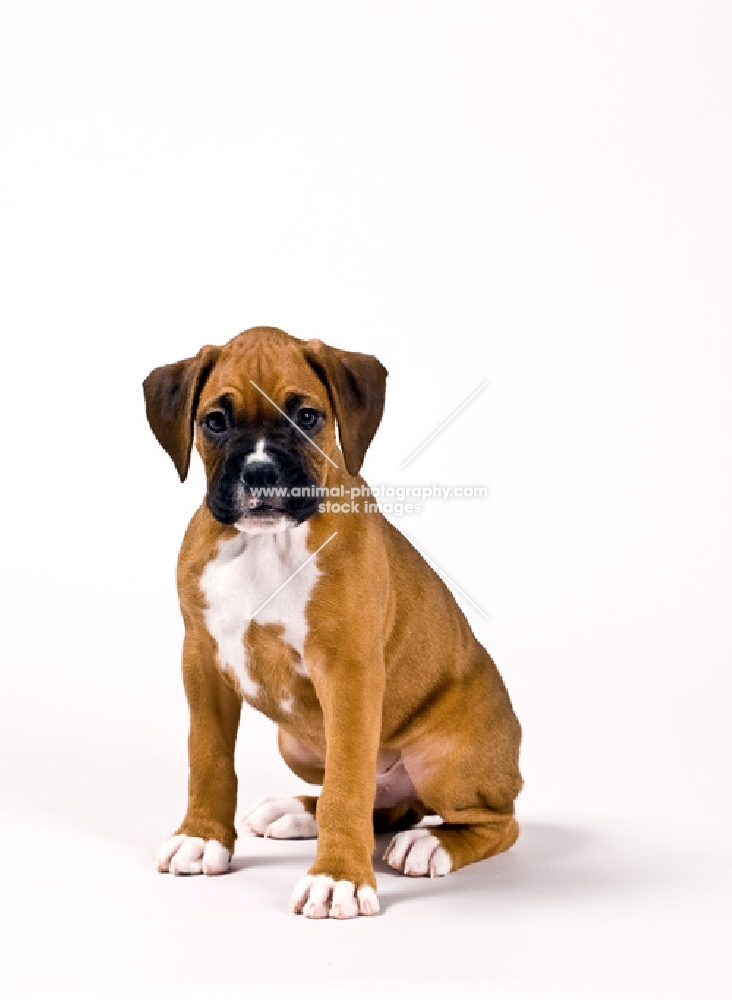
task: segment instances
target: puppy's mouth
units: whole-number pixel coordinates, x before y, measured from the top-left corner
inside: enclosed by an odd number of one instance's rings
[[[294,526],[297,522],[282,504],[258,497],[247,495],[242,502],[243,510],[241,516],[234,522],[234,526],[240,531],[246,533],[275,532],[282,531]]]
[[[267,499],[263,499],[259,497],[248,495],[244,501],[244,516],[262,517],[286,513],[285,507],[281,504]]]

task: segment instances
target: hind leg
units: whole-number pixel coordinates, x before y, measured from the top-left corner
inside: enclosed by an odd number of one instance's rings
[[[405,874],[434,876],[443,875],[476,861],[485,859],[508,849],[517,840],[519,828],[514,816],[514,801],[522,785],[518,767],[519,727],[511,714],[481,734],[482,739],[451,736],[432,739],[428,744],[403,755],[406,767],[422,802],[444,819],[441,826],[402,831],[393,838],[383,857],[390,865]]]
[[[315,816],[318,798],[306,795],[293,797],[269,795],[254,804],[242,818],[245,827],[257,835],[277,839],[317,839],[317,826]],[[310,784],[323,784],[324,767],[319,758],[280,728],[278,732],[278,746],[283,760],[296,775]]]
[[[309,796],[290,797],[269,795],[259,800],[241,817],[244,827],[258,836],[275,839],[317,839],[317,826],[315,818],[315,809],[317,798]]]
[[[516,841],[519,831],[518,824],[513,816],[499,818],[496,822],[462,826],[445,824],[432,828],[407,829],[397,834],[391,841],[383,858],[394,868],[410,876],[441,876],[473,862],[485,859],[508,849]]]

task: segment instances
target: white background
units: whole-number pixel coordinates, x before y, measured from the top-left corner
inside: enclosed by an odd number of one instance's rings
[[[732,8],[728,3],[618,2],[41,2],[3,2],[0,17],[3,491],[2,586],[2,987],[12,997],[432,996],[450,989],[498,998],[729,996],[730,726],[731,594]],[[148,371],[260,322],[378,356],[390,371],[386,414],[364,469],[372,482],[488,485],[491,499],[437,503],[399,524],[491,618],[462,606],[501,668],[524,728],[522,838],[510,853],[437,881],[415,882],[377,868],[384,915],[374,920],[310,922],[287,913],[289,890],[310,863],[314,845],[239,840],[234,874],[216,880],[163,878],[152,870],[151,853],[180,821],[185,801],[187,716],[179,675],[180,628],[172,575],[180,536],[204,489],[199,462],[184,487],[145,424],[140,383]],[[260,794],[301,788],[277,758],[272,725],[248,712],[237,751],[242,807]],[[490,385],[403,471],[398,464],[486,378]]]

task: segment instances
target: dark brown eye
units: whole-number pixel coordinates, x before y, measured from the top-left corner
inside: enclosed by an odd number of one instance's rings
[[[204,416],[202,423],[207,430],[214,435],[222,434],[227,429],[227,424],[225,414],[221,411],[213,411]]]
[[[317,410],[310,408],[304,407],[299,409],[296,415],[296,422],[303,430],[312,430],[318,422],[319,414]]]

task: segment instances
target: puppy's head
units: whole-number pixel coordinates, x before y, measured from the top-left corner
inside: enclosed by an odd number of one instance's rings
[[[154,369],[143,384],[148,421],[159,443],[171,456],[182,482],[187,475],[193,441],[202,458],[208,482],[206,502],[214,518],[246,532],[278,531],[300,524],[316,511],[321,500],[316,489],[324,485],[330,468],[344,465],[350,474],[356,476],[383,414],[386,371],[375,357],[330,348],[317,340],[304,342],[273,328],[255,328],[237,336],[223,347],[204,346],[195,357]],[[336,437],[337,422],[341,448],[339,452]]]

